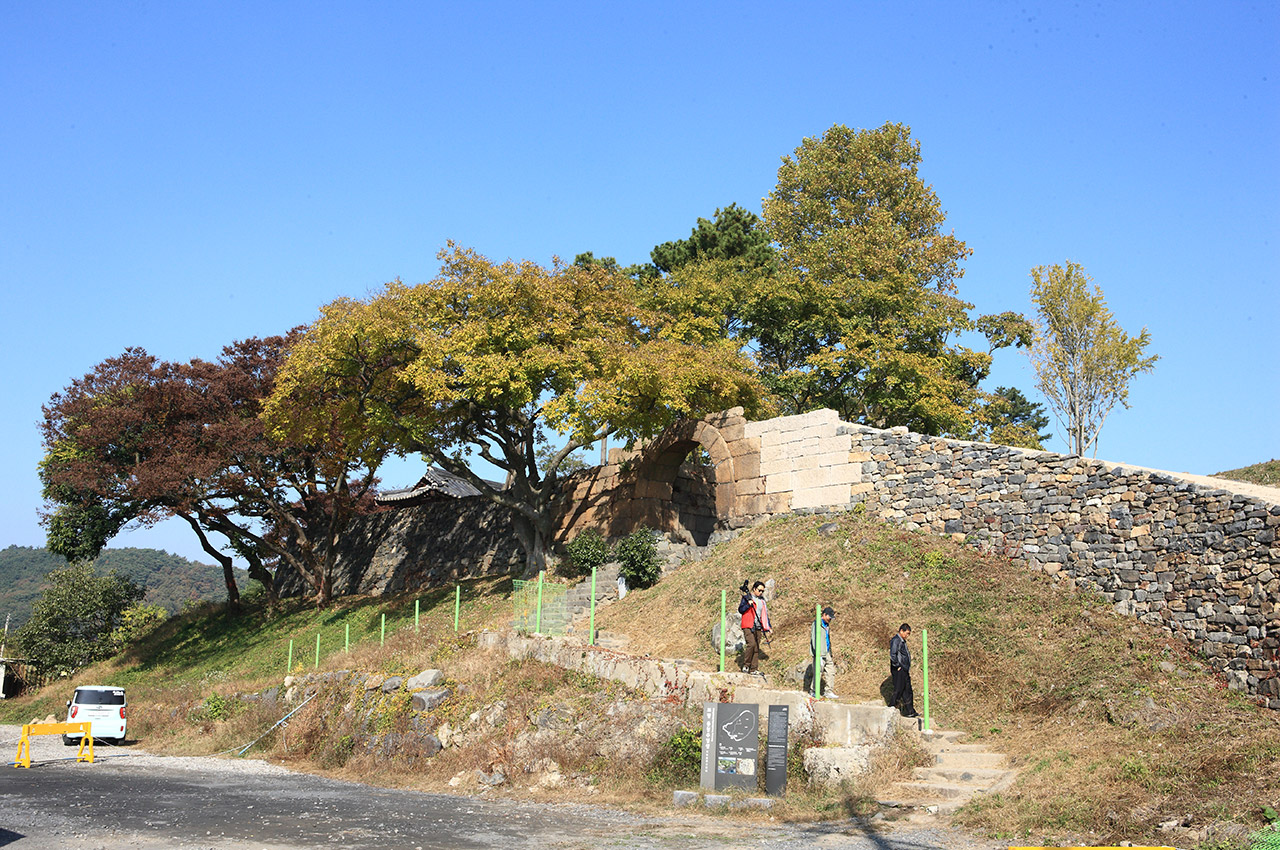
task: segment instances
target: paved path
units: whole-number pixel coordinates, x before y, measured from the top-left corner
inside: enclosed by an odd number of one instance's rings
[[[652,818],[593,805],[528,803],[384,789],[296,773],[260,761],[207,758],[169,758],[137,753],[135,747],[103,748],[93,766],[62,759],[76,750],[62,747],[56,738],[41,738],[33,746],[34,767],[27,769],[0,766],[0,848],[11,850],[88,850],[92,848],[301,850],[308,848],[463,850],[470,848],[537,848],[541,850],[658,850],[799,850],[818,847],[833,850],[988,850],[995,847],[938,824],[904,825],[884,834],[852,820],[813,825],[790,825],[687,813]],[[0,745],[16,741],[18,728],[0,726]]]

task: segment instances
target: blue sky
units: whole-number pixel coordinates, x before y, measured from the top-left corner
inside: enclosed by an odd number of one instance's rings
[[[9,367],[0,381],[0,545],[40,545],[37,419],[50,395],[128,345],[167,359],[212,358],[226,342],[306,323],[334,296],[363,296],[393,277],[416,283],[435,276],[437,253],[449,238],[496,258],[566,259],[585,249],[633,263],[731,201],[758,212],[783,155],[835,123],[866,128],[903,121],[923,146],[922,176],[934,186],[957,236],[973,249],[959,292],[981,312],[1029,310],[1029,268],[1076,260],[1096,279],[1123,328],[1149,328],[1160,364],[1132,386],[1132,410],[1117,410],[1102,431],[1098,457],[1178,471],[1210,473],[1280,456],[1277,323],[1280,228],[1280,5],[1273,3],[369,3],[6,3],[0,6],[0,276]],[[186,528],[167,526],[121,534],[113,546],[155,546],[207,561]],[[990,382],[1033,389],[1025,357],[1004,353]],[[420,467],[417,461],[388,467],[387,485],[409,484]]]

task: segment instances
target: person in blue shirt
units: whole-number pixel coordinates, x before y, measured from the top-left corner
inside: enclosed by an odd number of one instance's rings
[[[835,613],[833,609],[829,606],[822,609],[820,621],[816,621],[811,634],[810,651],[812,656],[819,656],[818,661],[824,698],[838,699],[831,686],[835,670],[830,632],[830,625]]]

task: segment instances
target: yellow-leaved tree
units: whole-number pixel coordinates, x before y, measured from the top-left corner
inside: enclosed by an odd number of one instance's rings
[[[264,412],[268,427],[279,436],[310,443],[333,433],[361,434],[361,442],[388,443],[404,454],[417,453],[476,486],[487,498],[511,510],[531,571],[542,568],[552,542],[551,507],[561,466],[573,451],[612,435],[628,438],[649,436],[674,421],[740,405],[759,413],[763,392],[750,362],[729,340],[688,342],[664,313],[642,303],[635,279],[612,267],[591,263],[545,267],[529,261],[494,263],[476,252],[451,244],[438,255],[443,265],[437,279],[415,286],[395,281],[367,300],[340,299],[326,306],[291,351]],[[505,486],[495,487],[478,476],[467,463],[473,453],[506,472]],[[562,436],[564,445],[539,462],[538,451],[552,431]]]
[[[1104,300],[1103,293],[1079,264],[1068,261],[1066,265],[1038,266],[1032,270],[1032,300],[1036,304],[1039,320],[1029,355],[1037,377],[1036,385],[1065,429],[1070,452],[1080,455],[1095,446],[1106,417],[1118,402],[1128,408],[1128,385],[1137,374],[1152,371],[1159,355],[1144,355],[1151,338],[1145,326],[1135,338],[1121,330]]]
[[[972,318],[972,305],[958,297],[956,283],[970,249],[944,227],[946,218],[936,193],[919,177],[920,147],[905,125],[888,123],[876,129],[857,130],[836,124],[819,137],[807,138],[781,163],[776,187],[763,202],[763,222],[737,207],[717,211],[716,222],[700,220],[690,238],[654,248],[655,272],[644,281],[656,306],[678,317],[677,328],[690,340],[732,339],[758,363],[763,381],[783,413],[796,413],[830,406],[844,419],[879,427],[904,425],[928,434],[989,435],[1001,409],[979,386],[989,373],[993,350],[1030,343],[1030,322],[1014,312]],[[958,336],[971,330],[988,337],[986,352],[959,345]]]

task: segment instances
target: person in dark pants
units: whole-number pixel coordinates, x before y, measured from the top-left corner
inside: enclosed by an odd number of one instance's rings
[[[890,671],[894,688],[892,704],[898,707],[903,717],[917,717],[914,707],[914,699],[910,676],[911,657],[907,642],[912,630],[908,623],[902,623],[896,635],[891,638],[889,646],[890,654]]]
[[[771,627],[765,597],[765,583],[756,580],[749,594],[745,592],[746,585],[744,581],[744,596],[738,609],[742,613],[741,626],[743,631],[745,647],[743,659],[743,671],[759,675],[758,667],[761,640],[771,635]]]

